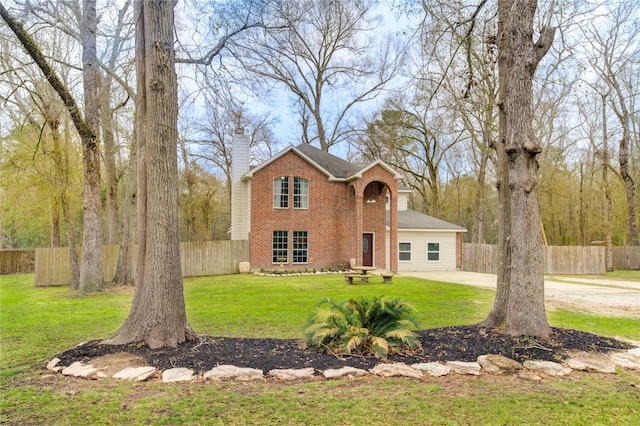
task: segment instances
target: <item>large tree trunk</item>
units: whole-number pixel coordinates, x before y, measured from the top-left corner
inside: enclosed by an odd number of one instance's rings
[[[151,348],[172,347],[196,336],[186,321],[180,257],[178,209],[177,136],[177,81],[174,62],[173,13],[174,1],[163,1],[135,0],[137,93],[136,104],[136,127],[138,166],[138,250],[136,264],[136,286],[130,314],[119,331],[104,343],[117,344],[143,342]]]
[[[101,186],[100,171],[100,157],[97,133],[99,126],[99,115],[97,91],[97,65],[96,42],[97,21],[96,10],[96,0],[84,0],[83,7],[82,40],[83,53],[82,57],[83,65],[83,76],[85,119],[88,126],[94,133],[94,139],[89,143],[83,143],[84,188],[83,199],[84,216],[83,227],[82,252],[79,289],[82,294],[101,290],[104,284],[102,269],[102,234],[101,201],[100,190]]]
[[[539,42],[533,43],[533,22],[537,4],[535,0],[498,0],[498,56],[500,91],[498,105],[500,109],[500,139],[498,147],[500,181],[499,185],[501,227],[499,241],[500,263],[496,299],[492,311],[483,324],[493,326],[503,323],[506,334],[548,337],[551,332],[545,314],[542,243],[537,192],[537,154],[542,150],[533,136],[531,103],[533,76],[539,62],[551,45],[555,30],[543,28]]]

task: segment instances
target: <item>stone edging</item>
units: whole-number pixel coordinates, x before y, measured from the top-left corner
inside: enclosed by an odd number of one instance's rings
[[[339,369],[329,369],[318,373],[313,368],[293,369],[273,369],[265,374],[261,369],[243,368],[230,365],[221,365],[201,374],[196,375],[192,370],[182,367],[159,371],[152,366],[124,367],[112,374],[106,373],[107,367],[95,367],[91,364],[76,362],[69,366],[60,366],[58,357],[50,360],[46,366],[48,370],[68,376],[95,379],[111,378],[135,381],[143,381],[155,378],[164,383],[205,381],[251,381],[267,379],[284,380],[338,379],[365,376],[424,378],[428,376],[437,377],[451,374],[479,376],[481,372],[489,374],[509,374],[526,380],[540,380],[547,376],[558,377],[567,375],[575,370],[614,374],[617,368],[635,370],[640,370],[640,347],[631,350],[596,356],[588,353],[583,353],[567,359],[563,364],[547,361],[526,361],[522,364],[501,355],[482,355],[474,362],[455,361],[422,363],[409,365],[404,363],[381,363],[367,371],[352,367],[343,367]]]

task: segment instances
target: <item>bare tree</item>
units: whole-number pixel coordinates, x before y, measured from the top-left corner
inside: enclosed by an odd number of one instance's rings
[[[284,87],[293,95],[303,142],[317,144],[326,151],[346,138],[352,132],[348,122],[349,115],[358,105],[373,99],[381,93],[399,69],[402,49],[395,46],[388,38],[377,51],[372,49],[373,36],[376,32],[378,23],[371,16],[373,1],[360,1],[306,0],[299,2],[282,3],[281,18],[288,28],[265,31],[237,41],[234,52],[242,67],[261,79],[266,86]]]
[[[83,18],[81,28],[84,100],[84,112],[87,125],[94,132],[94,137],[91,142],[83,144],[84,182],[84,192],[83,203],[84,211],[82,251],[79,286],[80,293],[86,293],[101,290],[105,284],[102,271],[102,210],[101,197],[100,152],[98,136],[99,123],[98,84],[98,69],[96,43],[97,23],[96,0],[83,0]]]
[[[253,161],[257,163],[271,157],[276,144],[275,137],[270,129],[273,124],[274,120],[268,113],[256,114],[249,111],[245,104],[234,97],[230,88],[225,85],[209,85],[205,95],[206,118],[199,117],[188,125],[194,131],[193,135],[185,140],[196,148],[190,155],[199,162],[208,166],[213,166],[224,174],[229,200],[231,196],[231,146],[234,133],[238,128],[242,128],[249,137]]]
[[[101,68],[98,73],[99,82],[100,121],[102,126],[103,144],[103,151],[105,190],[106,243],[110,245],[118,244],[118,236],[119,224],[118,169],[116,160],[118,149],[116,142],[116,124],[114,120],[115,111],[126,104],[133,93],[131,88],[125,86],[124,98],[112,106],[114,91],[112,87],[117,70],[118,62],[129,41],[128,29],[130,25],[130,18],[131,0],[127,0],[118,11],[109,41],[108,51],[110,52],[106,60],[101,61]]]
[[[448,152],[459,140],[460,133],[452,131],[442,117],[435,117],[419,95],[414,97],[408,96],[391,99],[385,104],[386,108],[377,114],[376,118],[369,123],[366,134],[362,137],[360,150],[369,160],[383,159],[398,170],[406,177],[405,183],[419,194],[418,200],[414,202],[414,207],[418,210],[438,216],[440,212],[441,182],[441,171]]]
[[[611,91],[607,98],[611,109],[617,118],[622,131],[618,148],[619,173],[625,185],[627,209],[627,244],[634,246],[640,245],[638,230],[636,206],[636,184],[633,177],[631,148],[635,136],[638,144],[638,133],[633,131],[633,117],[637,115],[638,83],[640,74],[638,70],[638,57],[640,57],[640,44],[637,40],[640,35],[639,15],[640,7],[637,2],[622,1],[607,7],[607,13],[594,19],[589,26],[583,26],[586,38],[590,41],[588,46],[589,64],[599,77],[599,84],[607,88],[600,91]]]
[[[4,6],[0,3],[0,15],[21,43],[29,55],[41,70],[48,81],[61,98],[69,112],[75,127],[81,137],[84,154],[84,182],[85,187],[84,202],[85,213],[84,217],[83,252],[79,288],[81,292],[95,291],[102,288],[103,284],[102,267],[102,242],[100,188],[100,168],[98,140],[96,130],[97,112],[94,108],[85,121],[71,93],[47,61],[38,46],[33,39],[16,20],[12,17]],[[86,70],[86,78],[90,80],[85,83],[85,90],[90,94],[84,93],[95,103],[95,98],[90,97],[95,83],[95,22],[95,7],[90,3],[85,6],[87,10],[86,20],[83,24],[85,35],[83,46],[83,59]]]

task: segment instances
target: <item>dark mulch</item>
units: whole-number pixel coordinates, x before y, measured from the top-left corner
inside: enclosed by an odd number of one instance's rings
[[[162,370],[177,367],[186,367],[198,372],[203,372],[224,364],[261,369],[266,372],[272,369],[313,367],[316,371],[347,366],[370,369],[381,361],[372,357],[351,356],[340,358],[319,353],[311,349],[305,349],[301,341],[292,339],[268,339],[228,338],[203,336],[198,339],[181,344],[177,348],[152,350],[139,345],[103,345],[96,341],[92,341],[59,354],[60,364],[67,366],[76,361],[84,362],[97,357],[122,352],[128,352],[144,357],[150,365]],[[438,361],[476,361],[478,356],[488,354],[500,354],[520,362],[528,360],[539,360],[560,361],[566,358],[568,351],[604,352],[631,348],[628,344],[597,335],[568,329],[554,328],[552,338],[545,340],[524,337],[512,338],[494,330],[471,325],[417,331],[423,349],[410,356],[391,355],[387,362],[416,363]]]

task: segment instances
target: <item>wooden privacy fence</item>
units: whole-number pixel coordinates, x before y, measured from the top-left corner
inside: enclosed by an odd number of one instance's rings
[[[615,269],[640,270],[640,247],[636,246],[618,246],[612,248],[613,254],[613,265]]]
[[[605,248],[596,246],[543,246],[544,274],[604,274],[606,269],[605,262]],[[466,271],[492,273],[497,273],[498,263],[497,246],[484,244],[474,244],[464,243],[463,248],[463,254],[462,269]]]
[[[33,272],[34,268],[34,257],[35,255],[33,250],[0,250],[0,275],[4,274],[19,273]]]
[[[238,263],[249,260],[249,240],[240,241],[210,241],[181,243],[181,264],[184,277],[233,274],[239,272]],[[41,248],[35,250],[35,286],[69,285],[71,281],[71,274],[69,248]],[[119,252],[119,245],[103,246],[103,255],[102,264],[104,281],[111,281],[115,273]],[[136,249],[132,250],[134,257]]]

